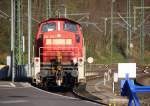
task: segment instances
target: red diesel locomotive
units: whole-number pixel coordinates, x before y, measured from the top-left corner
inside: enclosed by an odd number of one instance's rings
[[[60,18],[58,19],[51,19],[44,21],[39,24],[38,32],[35,38],[34,46],[35,50],[35,55],[33,59],[34,64],[33,73],[33,80],[37,85],[50,86],[73,86],[76,84],[80,83],[85,82],[85,74],[84,69],[85,53],[84,40],[83,35],[81,29],[81,25],[78,23],[68,19]]]

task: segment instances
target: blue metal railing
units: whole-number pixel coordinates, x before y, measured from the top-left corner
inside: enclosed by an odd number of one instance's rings
[[[128,74],[127,74],[125,79],[123,80],[121,80],[121,95],[123,96],[127,96],[129,100],[128,105],[128,106],[132,106],[132,101],[134,101],[135,106],[140,106],[140,102],[138,96],[136,94],[140,92],[142,93],[145,92],[150,92],[150,86],[139,86],[135,85],[134,80],[128,78]]]

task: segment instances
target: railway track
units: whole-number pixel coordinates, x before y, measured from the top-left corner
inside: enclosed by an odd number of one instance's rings
[[[39,87],[36,88],[43,90],[47,92],[53,93],[57,95],[61,95],[65,97],[73,98],[74,100],[74,98],[88,101],[100,104],[104,106],[109,105],[104,103],[99,99],[99,98],[92,95],[88,92],[85,90],[85,85],[79,85],[77,88],[77,86],[72,89],[68,88],[52,88],[46,89]],[[34,87],[36,87],[35,85]]]

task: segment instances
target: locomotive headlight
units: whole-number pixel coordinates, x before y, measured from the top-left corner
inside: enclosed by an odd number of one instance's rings
[[[73,58],[73,63],[76,64],[77,62],[77,58]]]
[[[81,62],[83,61],[81,57],[79,60],[80,63],[83,63]]]
[[[84,61],[83,58],[79,58],[78,61],[79,65],[83,65]]]

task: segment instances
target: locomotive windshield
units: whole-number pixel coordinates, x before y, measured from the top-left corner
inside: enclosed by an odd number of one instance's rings
[[[56,23],[54,22],[50,22],[52,23],[47,23],[42,26],[42,32],[47,32],[56,30]]]
[[[64,22],[64,31],[75,32],[77,32],[77,28],[76,24],[69,22]]]

